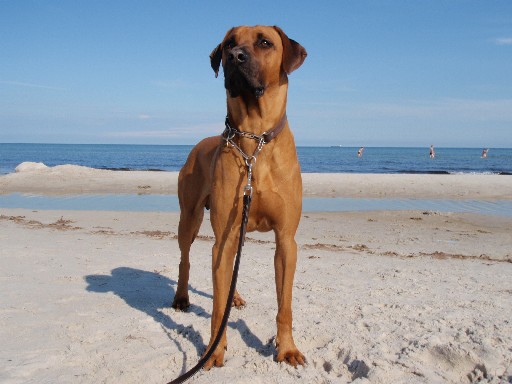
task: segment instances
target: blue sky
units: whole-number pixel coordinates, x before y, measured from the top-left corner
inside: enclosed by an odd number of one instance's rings
[[[222,74],[216,80],[207,57],[231,26],[246,24],[277,25],[307,49],[308,57],[303,66],[290,75],[288,115],[298,145],[387,146],[512,147],[512,1],[423,1],[365,0],[343,1],[96,1],[50,1],[0,0],[0,142],[77,143],[193,144],[203,137],[221,133],[226,110]]]

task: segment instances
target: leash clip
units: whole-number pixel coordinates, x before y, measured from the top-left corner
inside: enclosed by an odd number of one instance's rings
[[[252,197],[252,193],[253,189],[251,185],[246,185],[244,188],[244,196],[247,196]]]
[[[247,183],[245,187],[244,188],[244,196],[248,196],[252,199],[252,195],[253,189],[251,184],[252,180],[252,168],[253,166],[256,162],[256,158],[255,156],[251,156],[245,160],[248,169],[247,178]]]

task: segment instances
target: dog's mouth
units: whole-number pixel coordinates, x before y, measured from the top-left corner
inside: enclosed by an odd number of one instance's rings
[[[248,93],[258,99],[264,95],[265,91],[265,87],[253,71],[243,66],[229,64],[224,67],[225,87],[229,91],[230,96],[234,98]]]

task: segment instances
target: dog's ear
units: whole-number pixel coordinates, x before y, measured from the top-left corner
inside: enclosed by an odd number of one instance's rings
[[[222,57],[222,48],[220,43],[211,53],[209,57],[210,57],[211,66],[215,73],[215,76],[217,79],[219,70]]]
[[[274,25],[274,28],[279,34],[281,38],[283,47],[283,57],[282,66],[285,72],[289,74],[300,67],[306,58],[307,54],[305,48],[295,41],[291,39],[278,27]]]

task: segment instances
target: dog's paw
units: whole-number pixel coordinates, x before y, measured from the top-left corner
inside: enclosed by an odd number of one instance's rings
[[[306,359],[304,355],[297,349],[291,349],[293,350],[285,351],[278,351],[277,359],[276,357],[277,362],[284,362],[296,368],[299,364],[300,365],[304,366],[306,363]]]
[[[189,299],[188,297],[175,297],[172,304],[172,308],[176,309],[178,311],[185,311],[189,308],[190,304]]]
[[[219,345],[216,349],[215,351],[205,364],[204,363],[203,369],[208,370],[215,366],[216,367],[222,367],[224,364],[224,355],[226,348],[227,347],[222,347]]]
[[[235,308],[240,309],[246,305],[246,301],[240,296],[238,292],[235,292],[232,303],[232,307],[237,307]]]

